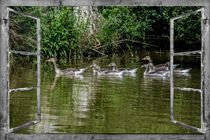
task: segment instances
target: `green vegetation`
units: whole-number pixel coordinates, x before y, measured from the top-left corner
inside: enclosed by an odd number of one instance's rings
[[[96,56],[106,54],[121,53],[126,51],[130,51],[134,49],[142,49],[146,47],[157,49],[169,49],[169,22],[170,18],[174,17],[187,12],[194,11],[200,7],[98,7],[93,10],[90,6],[89,9],[93,11],[85,15],[82,10],[77,10],[73,7],[11,7],[13,8],[38,17],[41,19],[42,37],[42,57],[48,58],[53,57],[62,58]],[[24,48],[35,51],[36,37],[36,23],[32,20],[28,20],[15,14],[11,14],[10,30],[10,44],[13,49],[21,50]],[[195,49],[200,46],[200,15],[198,14],[183,19],[175,21],[175,43],[188,49]]]
[[[77,27],[75,27],[76,18],[73,12],[70,8],[66,7],[60,9],[51,9],[50,14],[47,15],[47,20],[44,21],[48,23],[43,26],[42,27],[43,31],[42,35],[43,39],[42,41],[43,45],[42,51],[42,55],[49,57],[62,57],[71,56],[75,54],[75,52],[79,51],[80,47],[76,45],[80,36],[80,33]]]

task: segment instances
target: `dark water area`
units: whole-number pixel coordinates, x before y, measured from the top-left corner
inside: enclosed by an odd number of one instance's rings
[[[196,132],[177,125],[170,122],[170,98],[169,77],[162,78],[158,77],[143,76],[144,69],[140,67],[144,63],[141,59],[146,55],[150,55],[156,65],[169,61],[169,52],[151,52],[135,53],[123,55],[119,55],[93,60],[105,69],[109,63],[114,61],[120,69],[121,67],[132,68],[138,68],[137,75],[124,75],[120,77],[112,76],[99,76],[93,75],[91,68],[80,76],[72,77],[56,77],[55,71],[53,65],[43,61],[41,72],[41,105],[42,121],[37,124],[18,131],[15,133],[196,133]],[[11,93],[10,98],[10,127],[14,127],[32,121],[36,119],[36,90],[30,91]],[[200,127],[200,93],[188,92],[179,91],[175,90],[175,119],[182,122],[198,127]],[[14,57],[10,70],[10,88],[18,88],[23,87],[36,86],[36,64],[31,62],[17,63]],[[175,57],[175,63],[179,64],[183,68],[192,68],[189,75],[175,75],[175,86],[185,87],[200,88],[200,56],[189,56],[187,57]],[[69,67],[78,68],[86,67],[92,64],[93,61],[88,59],[81,60],[59,61],[57,65],[62,69]]]

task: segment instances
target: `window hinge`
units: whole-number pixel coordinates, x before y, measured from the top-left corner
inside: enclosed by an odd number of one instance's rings
[[[5,26],[8,22],[8,19],[6,18],[2,18],[1,20],[1,24],[2,22]]]
[[[203,18],[203,24],[205,24],[205,25],[209,22],[209,18],[205,18],[204,20]]]

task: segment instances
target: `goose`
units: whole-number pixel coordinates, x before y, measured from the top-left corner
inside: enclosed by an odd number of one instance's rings
[[[107,69],[101,69],[100,66],[96,65],[98,64],[93,63],[92,65],[93,69],[93,72],[97,73],[99,75],[108,75],[117,76],[121,76],[123,73],[123,71],[114,71]]]
[[[109,72],[111,70],[107,69],[104,68],[102,70],[99,65],[98,67],[98,65],[94,63],[91,65],[93,70],[94,76],[96,74]]]
[[[155,71],[152,69],[152,65],[148,64],[145,64],[140,67],[145,68],[144,75],[147,76],[152,76],[163,77],[168,76],[169,72],[170,71]]]
[[[186,69],[180,68],[175,68],[180,64],[174,64],[173,68],[174,66],[173,72],[176,74],[183,74],[183,75],[190,72],[191,68]],[[149,62],[148,65],[150,69],[150,72],[165,71],[170,71],[169,62],[166,63],[166,67],[168,67],[168,69],[166,70],[162,68],[152,68],[154,67],[152,63]]]
[[[167,62],[164,64],[155,65],[155,67],[150,56],[144,56],[146,57],[142,58],[142,60],[148,60],[150,64],[152,70],[155,71],[166,71],[170,70],[170,62]],[[173,65],[174,69],[178,66],[179,66],[179,64],[175,64]]]
[[[74,69],[76,68],[69,68],[62,70],[61,70],[56,66],[56,62],[54,58],[51,58],[45,61],[50,62],[52,62],[54,66],[56,74],[63,75],[77,75],[81,74],[89,68]]]
[[[117,72],[121,72],[126,73],[130,74],[128,73],[132,74],[137,73],[135,72],[139,69],[137,68],[133,69],[125,68],[119,68],[119,70],[114,62],[111,63],[107,66],[112,67],[112,71]]]

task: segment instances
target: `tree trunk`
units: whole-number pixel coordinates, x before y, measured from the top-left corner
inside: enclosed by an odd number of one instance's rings
[[[96,29],[96,22],[99,16],[97,7],[89,6],[77,6],[79,7],[74,7],[74,12],[77,18],[77,23],[75,24],[79,24],[83,23],[89,25],[89,30],[90,34],[93,34],[95,29]]]

